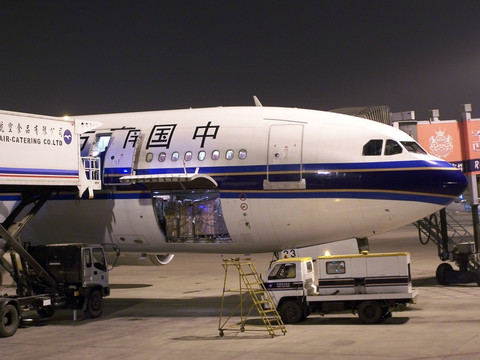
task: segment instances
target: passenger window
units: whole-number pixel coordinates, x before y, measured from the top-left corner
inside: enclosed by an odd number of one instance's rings
[[[238,155],[239,159],[243,160],[246,159],[247,155],[247,150],[243,149],[241,150],[240,150]]]
[[[166,154],[165,152],[161,152],[159,155],[158,160],[160,162],[164,162],[166,159]]]
[[[422,154],[427,154],[427,152],[417,143],[413,141],[401,141],[401,144],[406,148],[408,152]]]
[[[385,148],[385,155],[393,155],[402,153],[402,148],[396,141],[392,140],[387,140]]]
[[[173,161],[177,161],[179,158],[179,153],[177,152],[173,152],[172,155],[171,160]]]
[[[153,153],[150,152],[146,154],[146,162],[149,163],[153,160]]]
[[[232,150],[227,150],[226,155],[226,159],[228,160],[232,160],[234,156],[234,151]]]
[[[216,150],[215,149],[212,153],[212,159],[214,160],[218,160],[220,157],[220,151]]]
[[[326,273],[330,275],[337,274],[344,274],[345,272],[345,262],[343,261],[332,261],[326,263]]]
[[[191,151],[187,151],[185,154],[184,159],[186,161],[190,161],[192,158],[192,153]]]
[[[371,140],[366,143],[363,147],[362,155],[365,156],[377,156],[381,155],[382,148],[383,144],[383,140],[379,139],[374,139],[376,140]]]
[[[198,160],[203,161],[206,157],[206,152],[202,150],[203,151],[199,151],[198,156]]]

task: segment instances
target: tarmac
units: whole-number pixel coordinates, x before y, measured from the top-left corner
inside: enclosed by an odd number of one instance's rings
[[[36,320],[19,328],[13,337],[0,339],[0,358],[5,359],[143,359],[297,359],[480,359],[480,288],[476,283],[445,286],[438,285],[435,280],[435,270],[439,263],[436,246],[431,243],[425,246],[419,244],[417,229],[410,225],[370,239],[370,251],[375,252],[406,251],[411,252],[413,284],[419,291],[417,303],[401,312],[394,312],[393,317],[374,325],[362,325],[357,316],[350,313],[322,315],[312,315],[302,323],[286,325],[287,333],[272,337],[265,331],[230,331],[219,337],[219,317],[224,278],[223,259],[233,257],[207,254],[177,254],[170,264],[162,267],[146,266],[118,266],[110,272],[112,293],[104,302],[104,316],[98,319],[86,320],[80,316],[73,322],[73,311],[59,311],[49,320]],[[252,258],[259,272],[265,273],[272,254],[251,254]],[[239,297],[229,295],[226,299],[224,311],[234,310]],[[252,317],[246,325],[260,324],[258,318]],[[0,287],[0,293],[11,292],[13,287]],[[463,220],[468,222],[468,217],[462,216]]]

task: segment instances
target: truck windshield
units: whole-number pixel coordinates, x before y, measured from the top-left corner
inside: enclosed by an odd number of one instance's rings
[[[269,275],[268,280],[274,280],[278,279],[295,278],[296,276],[296,268],[295,264],[288,263],[286,264],[276,264],[272,271],[271,271]]]
[[[93,248],[94,267],[102,271],[106,271],[107,269],[106,265],[105,260],[104,254],[102,249],[98,248]]]

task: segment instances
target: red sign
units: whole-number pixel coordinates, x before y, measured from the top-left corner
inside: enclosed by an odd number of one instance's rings
[[[465,141],[465,152],[466,172],[473,174],[480,174],[480,119],[473,119],[465,122],[464,123],[466,126],[464,133]]]
[[[458,121],[441,121],[439,122],[435,122],[422,124],[418,123],[417,127],[418,141],[423,148],[433,155],[443,159],[463,170],[463,162],[464,158],[462,133]]]
[[[429,123],[417,124],[418,141],[423,148],[433,155],[443,159],[453,164],[466,173],[476,174],[480,174],[480,119],[474,119],[463,122],[455,121],[438,121]]]

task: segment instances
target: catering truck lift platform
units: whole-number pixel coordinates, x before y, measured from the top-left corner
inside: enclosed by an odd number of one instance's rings
[[[26,249],[20,244],[19,235],[28,223],[55,191],[78,189],[80,197],[86,190],[92,198],[93,191],[101,189],[99,158],[84,158],[80,157],[79,135],[101,124],[90,122],[4,111],[0,111],[0,152],[3,154],[0,161],[0,193],[16,197],[20,200],[0,225],[0,265],[9,273],[16,284],[16,295],[5,295],[0,297],[0,337],[12,336],[16,331],[23,314],[27,311],[35,310],[42,316],[52,315],[55,310],[61,308],[83,309],[90,317],[100,316],[102,308],[102,297],[109,294],[108,277],[104,253],[101,246],[78,244],[64,244],[33,247]],[[10,252],[11,263],[7,262],[3,256]]]
[[[316,266],[317,280],[315,280],[315,273],[313,261],[310,257],[280,259],[272,263],[268,272],[264,284],[285,323],[295,323],[303,320],[313,312],[317,312],[322,314],[347,310],[357,313],[362,323],[371,324],[392,316],[390,311],[414,302],[418,294],[417,290],[412,289],[410,266],[410,255],[406,253],[392,253],[370,254],[366,250],[361,254],[326,256],[321,256],[316,259]]]

